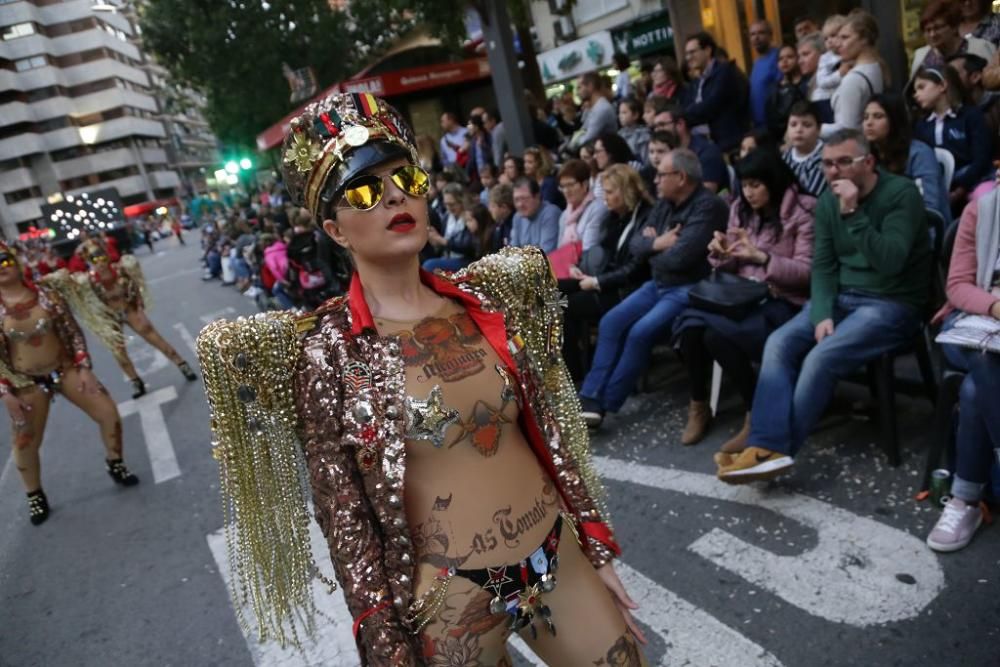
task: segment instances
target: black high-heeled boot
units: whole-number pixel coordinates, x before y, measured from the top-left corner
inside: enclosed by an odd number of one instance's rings
[[[48,503],[44,491],[40,489],[33,492],[27,493],[30,516],[30,520],[33,525],[39,525],[46,521],[50,512]]]
[[[133,486],[139,483],[139,479],[134,473],[130,472],[123,462],[121,458],[112,460],[106,460],[107,472],[117,484],[125,486]]]
[[[180,371],[186,379],[186,380],[190,382],[195,381],[199,378],[186,361],[183,361],[177,365]]]
[[[139,398],[146,394],[146,390],[145,385],[142,379],[137,377],[129,381],[133,388],[132,398],[135,399]]]

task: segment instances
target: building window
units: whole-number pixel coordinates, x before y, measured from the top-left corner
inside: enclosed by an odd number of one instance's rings
[[[28,188],[6,193],[4,196],[7,204],[9,205],[30,199],[41,197],[41,191],[36,185]]]
[[[577,0],[572,11],[575,22],[579,24],[589,22],[600,18],[623,8],[628,7],[629,3],[628,0]]]
[[[15,65],[16,71],[21,72],[46,66],[48,64],[47,57],[42,55],[16,60]]]
[[[25,36],[31,35],[37,33],[34,24],[30,22],[24,22],[3,27],[2,38],[5,41]]]

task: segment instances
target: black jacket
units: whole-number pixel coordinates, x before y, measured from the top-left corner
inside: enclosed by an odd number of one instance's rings
[[[684,201],[677,205],[665,200],[660,200],[647,219],[645,227],[652,227],[658,235],[680,224],[682,228],[676,244],[671,248],[661,251],[653,251],[653,239],[644,237],[640,229],[631,239],[631,254],[648,262],[654,279],[659,287],[668,287],[692,284],[707,276],[712,271],[707,259],[708,254],[707,247],[716,231],[725,231],[728,223],[729,209],[724,200],[699,184],[696,190]]]
[[[645,225],[654,208],[652,204],[642,201],[638,204],[633,224],[631,213],[621,216],[609,210],[602,224],[604,236],[600,245],[587,251],[596,257],[599,253],[602,264],[596,274],[602,293],[617,290],[620,299],[625,297],[649,278],[649,265],[643,258],[637,257],[631,252],[631,242],[637,231]]]
[[[738,147],[744,133],[749,126],[749,83],[746,77],[734,63],[716,59],[701,85],[702,93],[702,102],[695,102],[700,80],[691,82],[685,92],[685,120],[688,128],[707,123],[713,140],[725,154]]]

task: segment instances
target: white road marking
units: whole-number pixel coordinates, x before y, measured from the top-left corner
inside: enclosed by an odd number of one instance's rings
[[[174,385],[169,385],[138,399],[125,401],[118,405],[119,415],[124,418],[138,412],[149,456],[154,480],[158,484],[181,475],[172,441],[162,412],[161,405],[177,398],[177,393]]]
[[[221,318],[235,314],[236,311],[234,307],[230,306],[199,317],[205,325],[209,324]]]
[[[187,328],[183,323],[178,322],[173,325],[176,330],[185,344],[197,359],[197,351],[195,339]]]
[[[147,286],[166,280],[172,280],[180,276],[196,273],[204,273],[204,268],[195,268],[171,273],[146,280]]]
[[[689,546],[690,550],[813,615],[832,621],[862,627],[913,618],[920,615],[944,588],[944,575],[937,558],[921,540],[905,532],[804,495],[762,490],[753,486],[729,486],[708,475],[644,465],[610,458],[594,457],[597,468],[605,478],[757,507],[778,513],[816,531],[818,539],[815,548],[795,556],[780,556],[750,544],[719,528],[713,528]],[[912,574],[916,584],[905,584],[895,577],[902,573]]]
[[[144,378],[170,366],[170,362],[163,353],[153,347],[138,335],[127,335],[126,347],[129,355],[140,378]],[[123,378],[128,379],[123,372]]]

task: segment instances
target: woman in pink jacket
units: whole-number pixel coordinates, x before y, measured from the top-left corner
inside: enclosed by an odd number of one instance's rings
[[[813,230],[815,198],[800,191],[793,174],[775,150],[757,149],[744,157],[735,167],[741,183],[740,197],[732,203],[727,233],[717,232],[708,247],[710,262],[716,270],[734,273],[742,277],[767,283],[771,297],[743,319],[738,320],[693,307],[687,309],[677,318],[674,333],[689,372],[691,391],[688,421],[682,436],[682,444],[697,444],[706,434],[710,425],[709,386],[713,361],[719,362],[728,378],[737,384],[746,409],[745,425],[738,434],[722,446],[724,456],[742,451],[746,445],[756,378],[751,362],[760,359],[767,337],[796,313],[808,296],[813,247]]]
[[[293,309],[295,305],[288,291],[291,284],[288,279],[288,270],[287,243],[279,238],[264,248],[264,264],[275,279],[272,294],[282,308],[286,310]],[[287,230],[285,234],[290,234],[291,230]]]
[[[994,453],[1000,457],[1000,414],[997,410],[997,397],[1000,393],[1000,354],[944,343],[943,351],[950,365],[967,372],[960,389],[955,473],[951,498],[927,539],[927,544],[936,551],[950,552],[964,548],[971,540],[983,519],[979,505],[989,480]],[[966,205],[960,220],[949,269],[947,284],[948,303],[937,316],[944,319],[943,330],[951,329],[959,318],[967,314],[1000,319],[1000,190],[994,189],[991,193]]]

